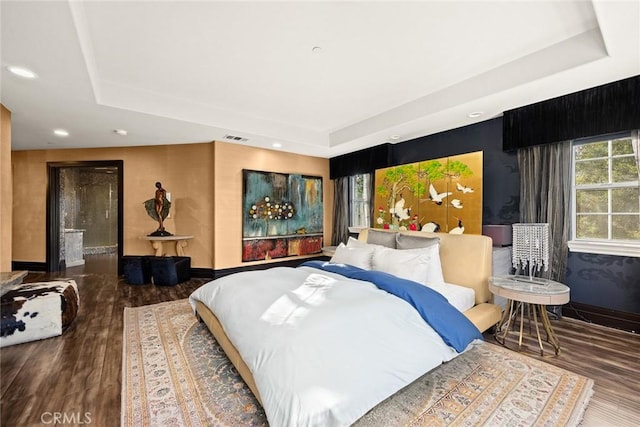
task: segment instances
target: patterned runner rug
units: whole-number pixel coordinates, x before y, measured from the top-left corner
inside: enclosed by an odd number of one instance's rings
[[[187,426],[257,426],[268,425],[264,412],[204,324],[197,322],[186,299],[166,303],[125,309],[123,345],[122,426],[153,426],[164,425]],[[489,343],[481,343],[462,355],[430,372],[377,406],[357,422],[357,426],[439,426],[450,425],[479,426],[573,426],[579,424],[592,392],[592,380]]]

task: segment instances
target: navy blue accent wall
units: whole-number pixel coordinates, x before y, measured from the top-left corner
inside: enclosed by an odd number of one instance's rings
[[[576,302],[623,312],[640,314],[640,258],[569,252],[565,284],[571,288],[571,300]]]
[[[515,152],[502,152],[502,118],[496,118],[473,125],[419,138],[391,146],[389,155],[390,163],[386,166],[391,166],[483,150],[483,175],[483,224],[511,224],[519,221],[519,182],[520,176]],[[569,253],[567,272],[565,282],[571,289],[571,301],[617,311],[640,314],[640,258],[576,253]],[[333,158],[330,162],[339,161],[339,158]],[[342,175],[349,175],[345,169]]]
[[[502,118],[496,118],[473,125],[419,138],[392,146],[392,162],[389,166],[398,165],[431,159],[478,151],[483,151],[483,224],[511,224],[519,221],[519,175],[516,152],[503,152],[502,145]]]

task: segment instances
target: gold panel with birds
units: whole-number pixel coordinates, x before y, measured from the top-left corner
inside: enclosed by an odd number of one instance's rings
[[[453,234],[482,234],[482,193],[483,151],[476,152],[407,164],[375,170],[375,201],[372,227],[402,230],[418,230],[434,232],[445,232]]]

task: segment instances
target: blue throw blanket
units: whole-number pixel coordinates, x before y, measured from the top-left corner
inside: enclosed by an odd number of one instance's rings
[[[469,319],[449,303],[445,297],[436,291],[416,282],[398,277],[381,271],[367,270],[344,264],[333,264],[322,261],[307,261],[300,265],[336,273],[354,279],[366,281],[373,283],[380,289],[388,292],[406,301],[414,307],[425,321],[440,335],[446,344],[461,352],[475,339],[482,339],[482,334]]]

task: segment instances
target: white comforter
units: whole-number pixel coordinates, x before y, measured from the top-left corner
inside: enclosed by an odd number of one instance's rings
[[[199,300],[208,306],[220,321],[226,333],[253,374],[270,426],[345,426],[351,424],[380,402],[432,369],[457,355],[408,303],[377,288],[372,284],[308,267],[290,268],[278,267],[267,270],[242,272],[212,281],[198,289],[189,297],[192,304]]]

